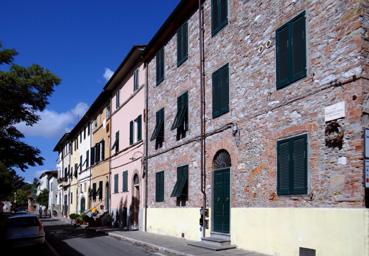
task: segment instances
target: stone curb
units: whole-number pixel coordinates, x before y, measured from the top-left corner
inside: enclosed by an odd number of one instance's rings
[[[159,252],[164,253],[167,255],[180,256],[194,256],[194,255],[186,253],[185,253],[171,249],[157,245],[151,243],[138,240],[131,238],[126,237],[122,235],[111,232],[106,232],[107,235],[114,238],[130,242],[130,243],[148,248]]]

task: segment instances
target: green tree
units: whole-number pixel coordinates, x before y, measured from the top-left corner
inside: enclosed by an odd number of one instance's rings
[[[45,206],[47,207],[45,208],[48,208],[48,204],[49,192],[47,189],[45,189],[37,196],[36,200],[40,205]]]
[[[26,184],[20,188],[16,190],[16,203],[17,207],[24,206],[22,207],[27,207],[28,203],[28,198],[32,196],[31,195],[32,185],[30,184]]]
[[[0,142],[0,198],[4,199],[10,196],[17,187],[12,183],[14,179],[18,179],[15,170],[18,169],[24,171],[31,166],[41,165],[43,160],[38,149],[23,142],[24,135],[14,126],[22,121],[27,125],[31,126],[39,120],[38,112],[44,110],[48,102],[48,98],[51,94],[55,86],[60,83],[60,79],[48,70],[36,64],[27,67],[23,67],[14,63],[14,58],[18,53],[13,49],[5,49],[0,43]]]

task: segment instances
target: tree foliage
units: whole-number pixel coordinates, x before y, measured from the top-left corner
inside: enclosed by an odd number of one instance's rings
[[[49,192],[47,189],[45,189],[37,196],[36,200],[40,205],[45,206],[47,207],[45,208],[48,208],[48,204]]]
[[[27,67],[23,67],[14,63],[14,58],[18,53],[13,49],[5,49],[0,43],[0,141],[0,176],[5,178],[0,180],[0,197],[4,197],[9,196],[16,187],[9,183],[16,175],[15,170],[18,169],[24,171],[30,166],[42,165],[43,160],[38,149],[23,142],[24,135],[16,128],[16,124],[23,122],[27,125],[31,126],[39,120],[39,111],[43,111],[48,103],[48,98],[53,91],[54,86],[60,83],[60,79],[48,70],[36,64]]]

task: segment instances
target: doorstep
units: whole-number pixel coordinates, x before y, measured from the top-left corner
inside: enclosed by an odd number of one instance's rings
[[[156,234],[140,231],[136,231],[132,232],[128,231],[108,231],[103,233],[105,233],[111,237],[122,240],[127,241],[139,246],[145,247],[149,249],[153,250],[165,255],[188,256],[194,256],[199,255],[204,256],[219,255],[228,256],[226,255],[249,256],[265,256],[267,255],[255,252],[238,249],[230,249],[226,251],[212,251],[207,249],[191,246],[187,244],[192,241],[181,238]]]

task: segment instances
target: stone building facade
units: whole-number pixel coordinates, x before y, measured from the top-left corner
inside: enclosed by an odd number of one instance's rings
[[[208,235],[223,234],[239,247],[275,255],[297,255],[302,248],[314,249],[318,255],[366,255],[368,251],[368,211],[365,207],[366,201],[363,173],[364,128],[368,127],[367,107],[369,83],[368,68],[368,4],[364,1],[204,1],[205,102],[206,158],[206,205],[210,210]],[[181,2],[147,46],[148,76],[148,132],[150,137],[157,125],[157,112],[164,107],[164,141],[162,147],[157,148],[155,140],[148,143],[148,231],[199,240],[199,220],[203,197],[200,186],[200,62],[198,10],[187,11],[193,1]],[[303,21],[304,59],[304,73],[301,77],[279,87],[277,75],[284,67],[277,64],[277,56],[283,49],[283,31],[295,28],[296,21]],[[216,75],[224,66],[227,70],[228,95],[227,110],[218,115],[214,115],[214,86]],[[188,92],[188,128],[185,138],[177,140],[176,131],[171,129],[178,112],[177,98],[184,93]],[[187,21],[188,27],[188,58],[179,65],[177,57],[179,27]],[[182,203],[174,194],[178,181],[178,167],[188,166],[187,197]],[[226,22],[215,32],[212,19],[216,14],[212,7],[217,3],[225,9]],[[163,198],[156,198],[158,173],[164,171]],[[229,207],[229,215],[216,216],[218,198],[223,199],[222,206]],[[223,197],[215,190],[220,176],[225,190],[229,185],[229,195]],[[164,63],[164,80],[157,82],[157,60]],[[340,108],[338,117],[330,117],[330,110]],[[164,57],[154,57],[163,46]],[[220,173],[218,166],[228,170]]]

